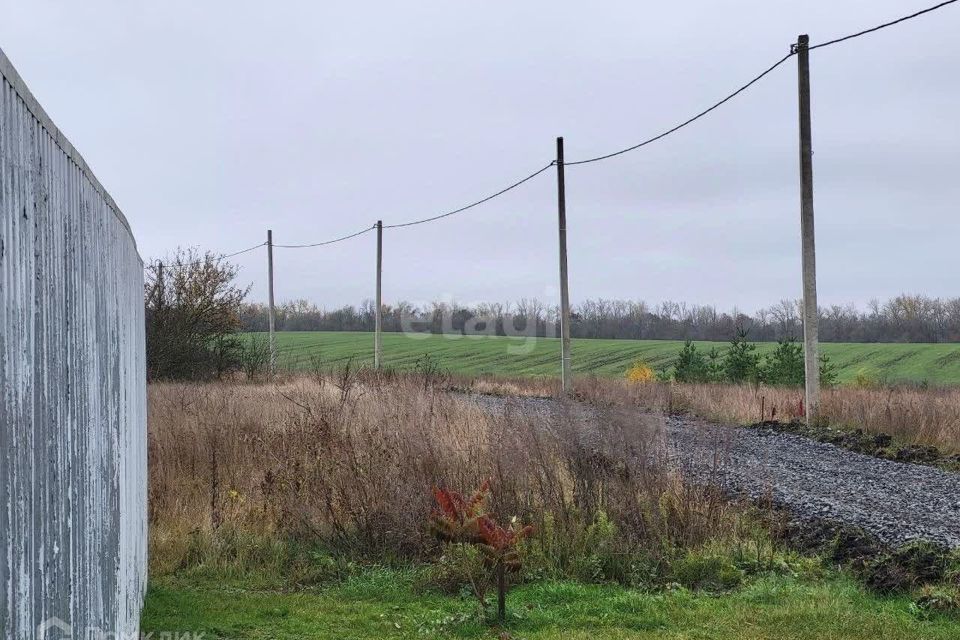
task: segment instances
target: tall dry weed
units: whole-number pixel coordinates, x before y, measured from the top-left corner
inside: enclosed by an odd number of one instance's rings
[[[828,424],[838,427],[860,428],[873,433],[888,433],[904,443],[937,446],[951,452],[960,452],[960,389],[926,389],[907,387],[863,388],[840,386],[822,390],[820,415]],[[626,381],[596,378],[577,380],[576,391],[581,398],[598,404],[638,406],[665,412],[685,411],[717,421],[745,424],[774,419],[788,421],[803,417],[803,389],[759,385],[651,383],[637,385]]]
[[[150,386],[150,514],[155,560],[169,570],[191,564],[197,540],[231,539],[239,532],[262,539],[296,540],[357,553],[414,557],[428,553],[435,544],[425,527],[431,508],[431,486],[469,489],[488,479],[493,483],[492,505],[498,516],[532,523],[540,533],[534,541],[541,555],[562,570],[601,522],[613,522],[616,532],[605,542],[616,555],[642,551],[651,557],[718,538],[736,526],[733,510],[710,489],[687,486],[664,462],[661,421],[611,406],[600,415],[585,416],[582,405],[486,398],[481,402],[439,388],[411,375],[378,375],[365,372],[324,381],[314,377],[292,378],[273,384],[155,384]]]

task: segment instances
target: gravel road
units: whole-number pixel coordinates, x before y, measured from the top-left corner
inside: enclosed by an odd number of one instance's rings
[[[960,547],[960,475],[930,467],[878,459],[800,436],[766,430],[717,425],[699,419],[671,416],[665,418],[667,437],[673,459],[691,477],[715,481],[731,492],[753,498],[767,497],[802,518],[831,520],[859,526],[887,544],[898,545],[913,539],[923,538],[953,547]],[[714,465],[716,442],[723,442],[723,453],[718,464]]]
[[[769,498],[801,520],[833,521],[859,526],[885,543],[896,546],[913,539],[926,539],[952,547],[960,547],[960,475],[930,467],[874,458],[800,436],[767,430],[714,424],[701,419],[677,416],[654,416],[660,422],[669,460],[680,468],[689,480],[719,485],[734,495],[754,498]],[[508,404],[529,411],[555,413],[558,406],[554,401],[538,399],[511,399]],[[602,414],[585,408],[575,413],[583,431],[591,432],[590,423],[603,419]],[[491,411],[504,405],[504,401],[482,396],[470,396]],[[636,420],[651,420],[651,415],[636,410]]]

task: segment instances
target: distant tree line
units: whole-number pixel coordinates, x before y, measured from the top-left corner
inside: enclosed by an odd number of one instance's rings
[[[666,301],[653,306],[641,301],[599,299],[586,301],[572,308],[571,335],[579,338],[708,340],[727,341],[741,328],[747,331],[751,341],[775,341],[803,335],[799,301],[785,300],[750,315],[737,310],[721,311],[713,306]],[[871,301],[864,310],[851,304],[822,307],[819,311],[820,339],[829,342],[960,342],[960,298],[932,298],[927,296],[903,294],[885,302]],[[472,305],[442,302],[435,302],[419,307],[407,302],[383,306],[383,328],[388,332],[411,330],[433,333],[488,333],[498,335],[518,334],[544,336],[558,335],[558,308],[535,299],[522,299],[514,303],[491,303]],[[304,299],[278,305],[276,312],[276,329],[283,331],[373,331],[375,304],[368,300],[358,307],[350,305],[331,310],[322,309]],[[240,322],[243,331],[266,331],[268,327],[268,308],[262,304],[242,304],[240,310]]]

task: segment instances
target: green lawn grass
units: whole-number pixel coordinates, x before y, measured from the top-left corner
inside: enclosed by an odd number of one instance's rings
[[[630,638],[793,639],[906,640],[923,638],[933,640],[960,637],[960,621],[954,616],[920,613],[907,598],[882,598],[870,595],[844,576],[830,575],[825,580],[811,581],[788,577],[764,577],[733,593],[717,595],[680,590],[658,593],[567,582],[544,582],[520,586],[509,593],[507,631],[514,639],[615,639]],[[140,629],[145,633],[184,632],[203,633],[205,638],[293,639],[498,638],[504,629],[497,629],[478,613],[475,599],[414,592],[411,574],[397,570],[373,569],[334,585],[302,591],[270,591],[210,580],[163,578],[151,583]]]
[[[482,336],[474,337],[385,333],[383,337],[384,361],[387,366],[405,369],[413,368],[422,355],[429,353],[443,369],[463,374],[534,375],[554,376],[559,374],[559,341],[555,339],[529,339]],[[929,383],[935,385],[960,385],[960,344],[823,343],[820,348],[838,367],[840,382],[850,382],[863,369],[877,378],[891,382]],[[620,377],[635,360],[642,359],[655,368],[670,366],[682,346],[681,341],[580,339],[573,341],[572,352],[574,372]],[[369,333],[345,332],[281,332],[277,334],[280,366],[302,369],[309,368],[314,357],[319,355],[327,366],[337,366],[352,358],[356,364],[373,362],[373,335]],[[727,343],[697,342],[698,347],[724,349]],[[776,345],[762,342],[757,349],[763,354]]]

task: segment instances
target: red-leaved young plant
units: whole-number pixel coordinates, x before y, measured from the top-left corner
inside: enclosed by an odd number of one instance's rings
[[[483,555],[484,564],[496,578],[498,593],[498,619],[502,623],[505,618],[506,574],[521,569],[521,562],[517,549],[519,543],[533,533],[533,526],[519,527],[514,520],[508,527],[501,526],[488,511],[487,501],[491,484],[487,481],[468,498],[454,491],[434,487],[433,493],[439,509],[431,513],[430,524],[431,531],[441,540],[446,542],[475,545]]]

